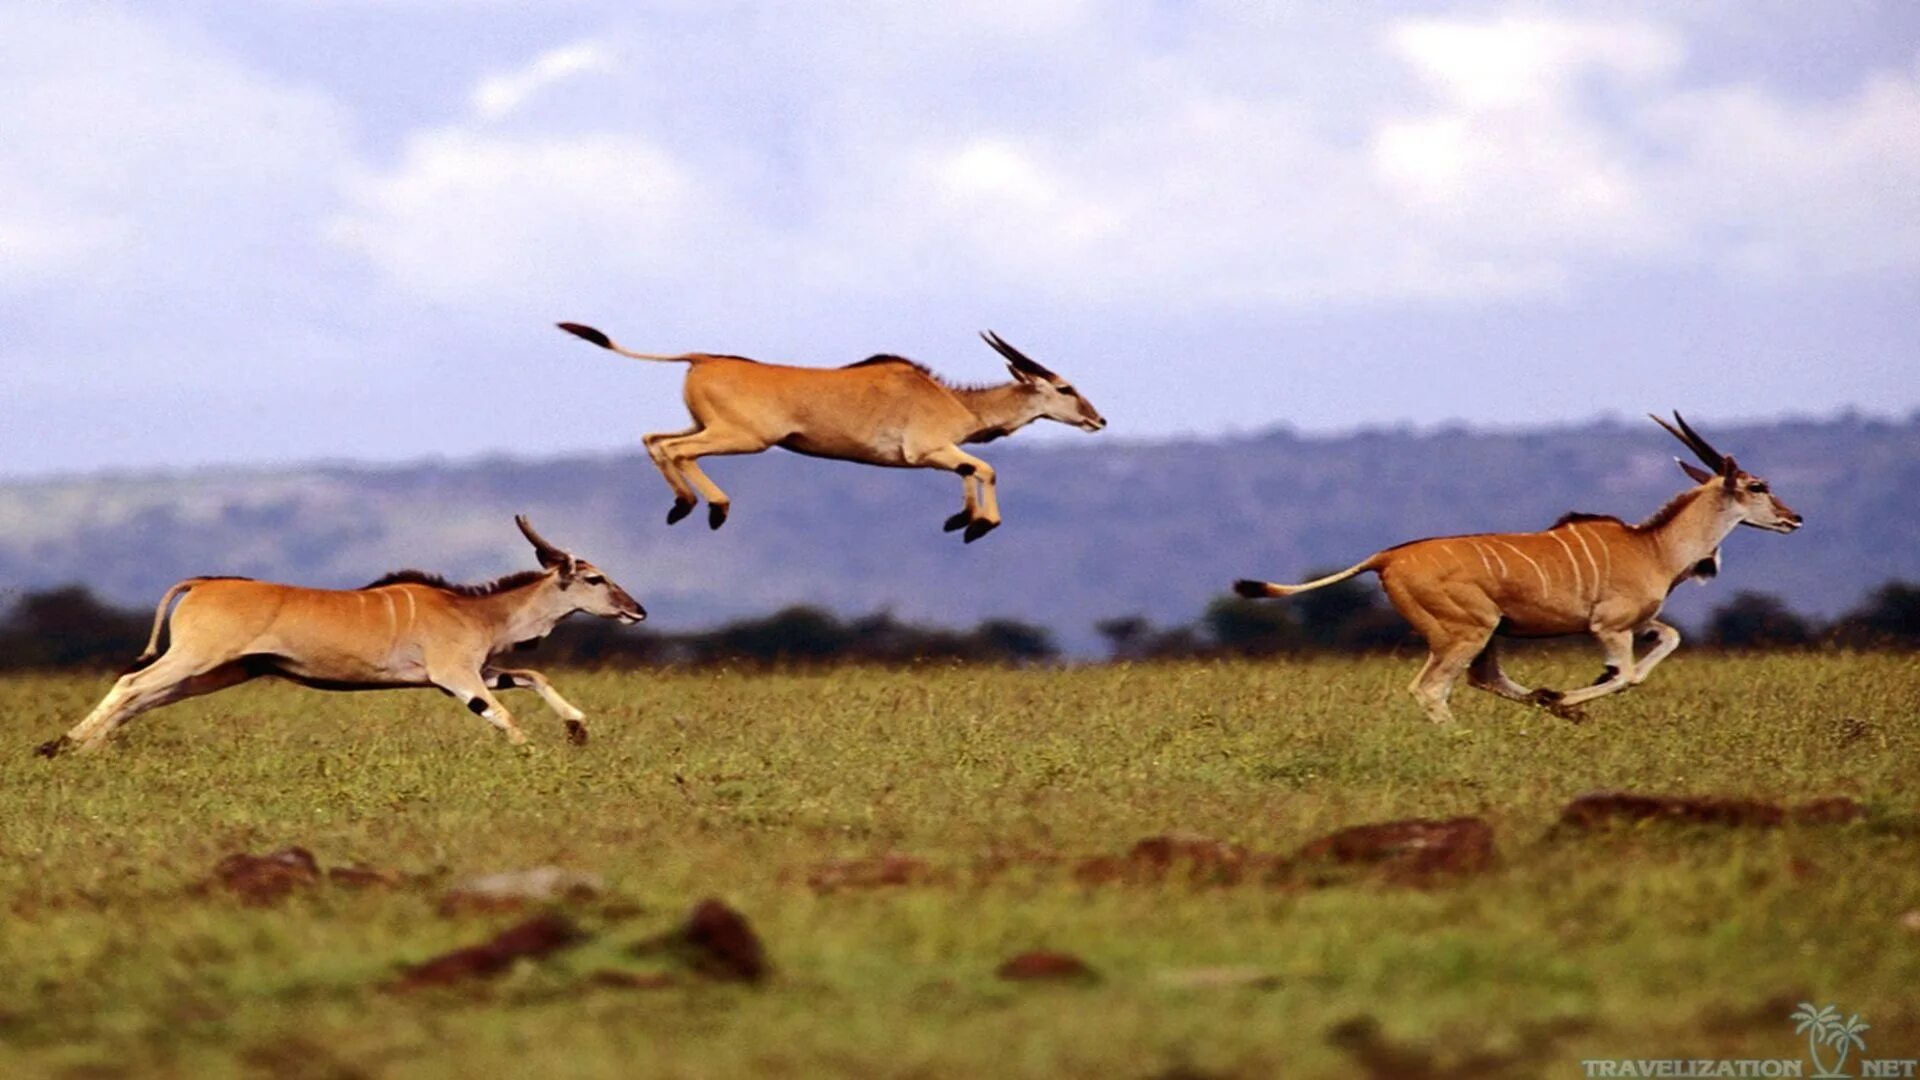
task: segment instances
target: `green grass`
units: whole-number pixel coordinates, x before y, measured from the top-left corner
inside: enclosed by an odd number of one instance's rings
[[[1426,725],[1402,689],[1416,665],[1406,658],[1016,672],[970,668],[806,674],[555,672],[560,689],[589,712],[594,742],[574,749],[531,693],[508,695],[535,744],[523,753],[435,693],[332,695],[260,683],[148,714],[98,756],[41,761],[28,751],[84,714],[109,679],[21,676],[0,689],[0,1073],[10,1076],[690,1076],[855,1074],[905,1076],[1367,1075],[1328,1033],[1365,1016],[1394,1044],[1444,1067],[1486,1054],[1509,1065],[1467,1067],[1474,1075],[1577,1076],[1586,1057],[1795,1057],[1805,1051],[1786,1014],[1803,999],[1867,1018],[1872,1056],[1920,1057],[1920,935],[1898,921],[1920,905],[1920,663],[1908,655],[1679,656],[1637,691],[1594,703],[1583,727],[1463,689],[1454,699],[1460,731]],[[1031,867],[981,880],[968,871],[989,852],[1122,853],[1139,838],[1184,829],[1282,854],[1346,824],[1479,814],[1495,828],[1502,862],[1491,873],[1422,889],[1364,880],[1320,889],[1076,883],[1070,873]],[[597,937],[579,949],[468,989],[397,995],[381,990],[400,965],[485,938],[518,916],[438,914],[444,884],[462,876],[550,862],[602,874],[608,894],[570,909]],[[1568,797],[1601,788],[1797,799],[1848,794],[1868,806],[1864,823],[1757,831],[1654,828],[1580,839],[1546,835]],[[759,989],[700,983],[640,992],[589,985],[595,969],[642,966],[624,947],[668,929],[706,895],[722,896],[754,921],[778,969]],[[193,891],[222,855],[304,844],[327,866],[360,862],[426,879],[395,890],[319,887],[266,910]],[[816,895],[803,879],[817,861],[902,851],[959,873],[946,883]],[[1037,946],[1075,952],[1103,975],[1092,985],[1012,984],[992,975],[1007,956]],[[1253,966],[1277,977],[1267,988],[1178,988],[1167,974],[1220,965]],[[1591,656],[1549,652],[1513,664],[1528,681],[1577,686],[1593,674]]]

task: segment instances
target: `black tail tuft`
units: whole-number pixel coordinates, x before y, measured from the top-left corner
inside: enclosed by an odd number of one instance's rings
[[[556,325],[563,330],[601,347],[609,349],[613,348],[613,343],[608,336],[594,328],[580,324],[569,322],[561,322]]]
[[[1234,582],[1233,589],[1235,593],[1244,598],[1265,598],[1269,596],[1269,589],[1265,582],[1248,579],[1239,579]]]

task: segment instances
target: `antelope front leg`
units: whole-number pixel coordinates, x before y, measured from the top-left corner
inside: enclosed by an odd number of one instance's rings
[[[545,703],[564,720],[569,741],[577,745],[585,745],[589,736],[583,721],[585,714],[561,696],[548,678],[541,673],[530,669],[504,669],[488,668],[483,673],[485,680],[496,689],[530,688],[536,691]]]
[[[975,477],[969,475],[961,477],[963,489],[963,510],[949,517],[943,524],[943,531],[951,532],[965,527],[979,516]]]
[[[1635,682],[1635,666],[1633,654],[1633,633],[1629,630],[1614,631],[1596,631],[1595,635],[1600,641],[1606,656],[1606,668],[1600,680],[1588,687],[1560,694],[1556,703],[1562,707],[1573,707],[1585,702],[1626,688]]]
[[[971,543],[999,525],[1001,521],[995,489],[995,472],[988,463],[949,444],[919,454],[909,459],[912,464],[952,471],[963,479],[963,493],[966,499],[965,542]],[[949,531],[959,527],[954,518],[950,518],[944,527]],[[972,484],[978,484],[979,497],[976,501]]]
[[[511,714],[490,692],[481,673],[456,672],[428,675],[432,682],[464,703],[468,709],[506,734],[510,744],[523,745],[528,739],[515,723]]]
[[[1653,648],[1638,661],[1634,675],[1629,681],[1630,686],[1638,685],[1645,681],[1653,668],[1679,647],[1682,635],[1672,626],[1656,620],[1650,620],[1642,629],[1651,631],[1659,637]]]

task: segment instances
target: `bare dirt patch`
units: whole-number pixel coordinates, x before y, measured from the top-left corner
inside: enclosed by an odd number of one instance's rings
[[[490,979],[508,970],[519,960],[541,958],[584,941],[589,936],[565,916],[555,913],[546,913],[517,924],[483,943],[449,952],[407,969],[394,985],[395,990],[406,991],[429,987],[447,986],[475,979]]]
[[[263,855],[236,853],[225,857],[215,866],[212,877],[202,885],[204,889],[223,889],[249,906],[269,906],[279,902],[294,892],[316,885],[320,879],[320,867],[311,852],[301,847],[288,847]]]
[[[1003,980],[1016,981],[1092,981],[1098,978],[1095,970],[1078,957],[1068,953],[1046,950],[1035,950],[1016,955],[1003,962],[996,970],[996,975]]]
[[[1397,882],[1423,883],[1442,877],[1476,874],[1492,868],[1496,859],[1493,830],[1485,820],[1475,817],[1463,817],[1443,820],[1413,819],[1345,828],[1303,846],[1287,866],[1287,878],[1314,880],[1317,868],[1336,866],[1378,871]]]

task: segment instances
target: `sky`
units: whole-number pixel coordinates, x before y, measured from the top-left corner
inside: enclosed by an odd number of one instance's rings
[[[988,327],[1074,381],[1124,439],[1449,422],[1530,427],[1676,407],[1703,421],[1844,411],[1901,417],[1920,407],[1920,4],[1845,0],[1428,4],[1038,0],[776,4],[702,0],[175,0],[169,3],[0,1],[0,477],[340,459],[378,461],[635,450],[641,433],[684,427],[679,368],[621,360],[553,330],[558,319],[592,323],[640,351],[708,350],[827,366],[894,351],[967,381],[1001,374],[976,332]]]

